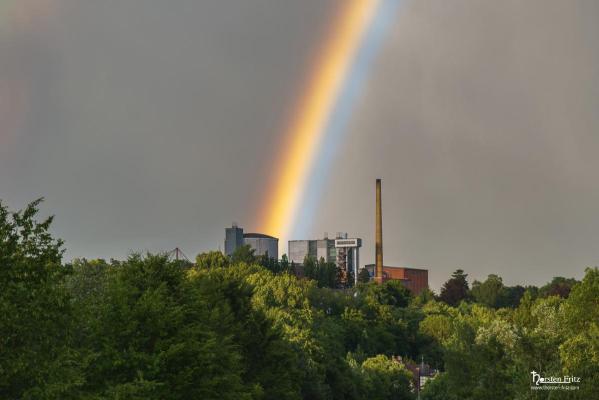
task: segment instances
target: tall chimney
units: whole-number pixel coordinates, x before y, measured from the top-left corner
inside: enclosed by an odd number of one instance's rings
[[[375,276],[375,282],[379,284],[383,282],[383,248],[382,225],[382,211],[381,188],[381,179],[377,179],[376,182],[376,240],[375,253],[376,257]]]

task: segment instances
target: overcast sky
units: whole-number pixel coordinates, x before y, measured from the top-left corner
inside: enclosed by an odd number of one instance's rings
[[[33,6],[0,22],[0,199],[15,209],[40,196],[47,197],[42,212],[56,214],[54,232],[66,240],[67,257],[120,258],[135,250],[162,251],[179,246],[191,258],[201,251],[222,247],[225,227],[235,221],[251,232],[270,170],[292,108],[300,94],[310,62],[342,1],[225,0],[22,0]],[[315,219],[313,237],[340,231],[364,238],[361,262],[374,261],[374,178],[383,178],[385,264],[429,268],[431,287],[436,288],[458,267],[478,280],[496,272],[509,284],[542,284],[555,275],[581,277],[586,266],[599,266],[599,3],[595,0],[565,1],[405,0],[359,99]]]

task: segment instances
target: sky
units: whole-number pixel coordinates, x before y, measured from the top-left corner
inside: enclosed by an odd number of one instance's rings
[[[0,199],[14,210],[43,195],[42,215],[55,214],[54,233],[66,241],[66,258],[122,258],[132,251],[166,251],[178,246],[189,256],[223,246],[224,228],[235,221],[248,232],[257,229],[269,178],[281,151],[285,129],[301,94],[310,65],[343,1],[217,0],[23,0],[0,2]],[[386,265],[428,267],[431,286],[437,290],[455,269],[463,268],[473,280],[499,273],[507,284],[543,284],[556,275],[581,278],[585,267],[599,265],[599,184],[599,45],[599,3],[593,0],[478,1],[474,0],[403,0],[355,103],[321,199],[313,214],[310,238],[341,232],[363,238],[362,263],[374,261],[374,179],[383,178],[384,251]]]

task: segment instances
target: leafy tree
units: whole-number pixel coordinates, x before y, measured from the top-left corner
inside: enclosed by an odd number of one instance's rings
[[[278,273],[282,272],[280,263],[277,259],[270,257],[267,253],[260,256],[256,257],[256,263],[273,272],[274,273]]]
[[[306,256],[304,260],[304,276],[317,282],[318,287],[337,288],[341,286],[340,281],[341,277],[336,264],[334,263],[326,262],[322,256],[317,262],[312,257]]]
[[[512,286],[506,287],[503,296],[503,303],[501,306],[514,308],[518,307],[519,304],[526,291],[526,288],[520,285],[515,285],[517,286]]]
[[[453,273],[451,278],[443,284],[440,294],[440,300],[450,305],[455,306],[459,304],[460,302],[469,298],[469,286],[467,280],[467,274],[464,274],[464,270],[458,269]]]
[[[209,251],[211,252],[200,253],[196,258],[196,266],[201,269],[214,268],[221,268],[229,266],[229,259],[220,251]]]
[[[565,374],[581,377],[580,389],[576,394],[576,398],[587,399],[596,396],[596,383],[599,379],[599,268],[588,268],[582,281],[573,287],[562,309],[563,322],[562,326],[566,339],[559,347],[560,356]]]
[[[179,399],[200,398],[249,399],[251,390],[245,386],[242,378],[243,368],[242,359],[229,335],[223,334],[220,329],[229,321],[235,320],[229,308],[220,303],[210,303],[196,293],[186,279],[185,271],[165,256],[147,256],[133,255],[116,269],[112,269],[100,302],[89,305],[91,309],[84,324],[90,328],[82,344],[90,353],[94,361],[87,366],[84,393],[111,398]]]
[[[551,282],[545,285],[539,289],[539,296],[541,297],[558,296],[562,298],[568,298],[569,294],[573,287],[578,281],[572,278],[554,277]]]
[[[433,380],[429,380],[426,384],[421,392],[421,400],[461,400],[462,398],[458,397],[456,394],[451,392],[449,388],[450,385],[448,376],[444,373],[439,373]]]
[[[370,275],[367,269],[365,268],[361,268],[358,274],[358,282],[361,283],[368,283],[370,280]]]
[[[501,277],[500,277],[491,273],[484,282],[474,281],[472,285],[471,294],[475,301],[492,308],[498,308],[502,306],[506,303],[507,293]]]
[[[293,272],[291,269],[291,265],[289,261],[288,256],[285,254],[283,254],[280,261],[280,271],[288,273]]]
[[[53,218],[49,217],[41,222],[35,220],[42,198],[28,205],[24,210],[12,212],[0,202],[0,399],[48,399],[69,398],[81,378],[78,368],[78,355],[69,349],[72,330],[72,310],[68,294],[62,287],[67,270],[61,266],[62,241],[53,237],[49,231]]]
[[[256,263],[257,259],[255,255],[255,250],[249,245],[244,245],[237,248],[231,256],[231,263],[236,264],[241,263],[252,264]]]
[[[367,359],[362,363],[361,372],[364,378],[365,398],[375,400],[392,399],[396,400],[413,399],[414,396],[410,388],[412,376],[410,372],[406,369],[404,365],[383,355],[379,355]]]
[[[434,301],[436,297],[434,292],[428,288],[423,289],[418,295],[415,296],[412,302],[414,306],[420,307],[424,305],[429,302]]]
[[[271,307],[266,307],[265,301],[268,296],[263,293],[271,289],[276,289],[280,300],[291,301],[293,290],[290,286],[296,279],[287,274],[274,275],[260,267],[241,264],[237,268],[203,271],[193,279],[192,284],[197,288],[199,297],[206,300],[209,305],[218,304],[231,312],[230,320],[220,320],[219,325],[220,335],[231,335],[232,342],[240,351],[243,368],[242,379],[252,390],[253,396],[267,400],[284,399],[294,400],[300,398],[300,386],[302,374],[298,367],[298,355],[286,335],[285,328],[280,318],[273,316],[276,302],[271,303]]]
[[[380,285],[371,285],[371,288],[378,292],[378,300],[380,304],[392,305],[396,307],[407,307],[413,297],[412,293],[405,286],[400,280],[389,280]]]

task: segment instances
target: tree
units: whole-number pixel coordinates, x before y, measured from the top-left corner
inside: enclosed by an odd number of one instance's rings
[[[280,271],[283,272],[289,273],[292,272],[291,269],[291,265],[289,261],[288,256],[285,254],[283,254],[280,261]]]
[[[322,256],[317,262],[313,257],[306,256],[304,260],[304,276],[317,282],[318,287],[336,288],[340,287],[340,276],[336,263],[327,262]]]
[[[401,281],[397,280],[389,280],[380,285],[374,286],[381,289],[380,293],[379,302],[382,304],[392,305],[396,307],[407,307],[410,301],[413,297],[412,293],[405,286]]]
[[[166,256],[148,255],[144,257],[136,253],[116,268],[110,269],[105,288],[100,294],[100,300],[86,305],[90,308],[81,326],[85,333],[81,345],[94,359],[85,368],[85,383],[82,390],[85,395],[103,398],[176,399],[199,398],[250,399],[251,388],[245,385],[242,377],[244,370],[242,357],[230,335],[230,326],[236,319],[228,305],[223,302],[210,301],[198,293],[195,287],[188,282],[185,271],[175,262],[170,262]]]
[[[368,283],[370,280],[370,275],[367,269],[365,268],[361,268],[358,274],[358,282],[361,283]]]
[[[564,374],[581,377],[580,389],[574,398],[581,399],[587,399],[596,396],[597,388],[596,383],[599,379],[599,268],[588,268],[582,281],[573,287],[561,310],[562,318],[562,328],[566,339],[559,347],[559,352]]]
[[[494,274],[490,274],[484,282],[474,281],[472,287],[471,294],[475,301],[492,308],[498,308],[504,305],[507,293],[503,284],[502,278]]]
[[[541,297],[558,296],[562,298],[568,298],[569,294],[573,287],[578,281],[572,278],[554,277],[551,282],[545,285],[539,289],[539,296]]]
[[[255,250],[249,245],[244,245],[237,248],[231,256],[231,263],[234,264],[242,263],[251,264],[255,263],[257,260],[255,254]]]
[[[68,294],[62,287],[67,271],[61,264],[63,242],[53,237],[49,231],[53,218],[49,217],[41,222],[36,221],[41,198],[28,205],[23,211],[11,212],[0,202],[0,398],[10,399],[67,398],[80,379],[77,354],[69,350],[72,333],[72,308]]]
[[[467,274],[464,274],[464,270],[458,269],[453,273],[451,278],[446,282],[444,284],[441,290],[440,296],[440,300],[452,306],[457,306],[460,302],[469,298],[469,288],[467,280]]]
[[[201,269],[208,268],[221,268],[229,266],[229,259],[220,251],[209,251],[211,252],[200,253],[196,258],[196,267]]]
[[[527,289],[520,285],[505,287],[505,290],[503,298],[503,303],[501,306],[514,308],[518,307],[523,296]]]
[[[367,359],[362,363],[361,370],[365,384],[364,385],[365,389],[364,398],[375,400],[379,400],[394,399],[394,400],[413,399],[414,397],[410,389],[412,374],[406,369],[404,365],[383,355],[379,355]]]
[[[436,297],[434,292],[428,288],[424,288],[419,294],[415,296],[412,302],[413,306],[422,306],[431,301],[434,301]]]

